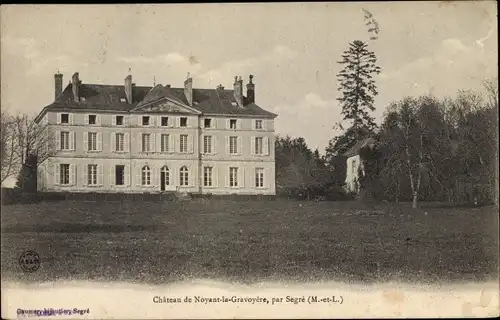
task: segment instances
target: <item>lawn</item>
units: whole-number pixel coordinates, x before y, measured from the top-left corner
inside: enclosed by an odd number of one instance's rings
[[[434,283],[473,281],[498,279],[498,210],[494,207],[470,208],[425,207],[417,210],[411,209],[409,204],[391,205],[387,204],[369,205],[352,202],[242,201],[194,200],[189,202],[99,202],[67,201],[2,207],[2,237],[1,254],[2,280],[32,281],[75,280],[94,280],[140,282],[155,284],[195,278],[205,278],[246,283],[266,281],[310,281],[333,280],[347,282],[367,282],[392,280]],[[36,250],[42,259],[41,269],[32,273],[23,273],[17,261],[24,250]]]

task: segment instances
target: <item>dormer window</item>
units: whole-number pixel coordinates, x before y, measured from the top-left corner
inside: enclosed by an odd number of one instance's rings
[[[187,125],[187,117],[181,117],[180,120],[180,127],[186,127]]]
[[[88,123],[94,125],[96,124],[96,115],[89,115],[88,118]]]
[[[230,129],[236,129],[237,127],[237,120],[235,119],[230,119]]]
[[[59,115],[61,116],[61,123],[68,124],[69,122],[69,114],[66,113],[64,114]]]
[[[123,123],[124,117],[122,116],[116,116],[116,125],[123,125]]]
[[[211,128],[211,119],[204,119],[204,128]]]
[[[145,126],[149,126],[150,122],[150,117],[148,116],[143,116],[142,119],[142,125]]]
[[[120,98],[120,102],[126,102],[126,99],[124,98]]]

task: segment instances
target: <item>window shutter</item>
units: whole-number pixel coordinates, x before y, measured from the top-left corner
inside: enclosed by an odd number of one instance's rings
[[[151,185],[157,187],[155,186],[159,186],[159,180],[160,180],[158,176],[158,168],[156,167],[152,167],[151,170]]]
[[[225,152],[226,154],[230,154],[230,140],[229,136],[225,136],[225,150],[226,150]]]
[[[57,124],[60,124],[61,122],[61,113],[58,113],[57,116]]]
[[[217,120],[216,118],[212,118],[211,123],[211,127],[214,129],[218,128],[217,127]]]
[[[116,124],[116,115],[112,115],[112,125],[115,126]]]
[[[78,177],[80,178],[78,178],[81,182],[84,187],[86,184],[85,173],[85,169],[87,165],[85,164],[82,165],[83,169],[79,169],[78,172]]]
[[[229,185],[230,179],[229,180],[230,174],[230,170],[229,166],[226,170],[226,172],[224,176],[225,176],[225,185],[226,187],[230,187],[230,183]]]
[[[267,130],[267,121],[264,119],[262,119],[262,130]]]
[[[218,137],[217,135],[213,135],[211,140],[212,142],[212,154],[217,154],[217,137]]]
[[[116,171],[115,166],[111,165],[109,168],[109,186],[114,186],[115,184],[115,175]]]
[[[101,115],[96,115],[96,123],[97,125],[101,125]]]
[[[89,139],[88,141],[89,134],[88,132],[84,132],[83,135],[84,136],[83,143],[83,147],[84,151],[88,151],[88,143]]]
[[[102,151],[102,134],[103,133],[99,132],[98,131],[96,139],[97,141],[96,146],[97,151]]]
[[[82,182],[83,180],[83,185],[86,186],[88,181],[88,164],[84,164],[83,167],[83,177]]]
[[[242,141],[242,137],[240,136],[238,136],[237,141],[237,146],[238,154],[241,155],[243,151]]]
[[[71,124],[73,124],[73,114],[69,114],[68,117],[69,122],[68,120],[68,122]]]
[[[187,138],[188,146],[188,151],[189,153],[193,153],[194,151],[194,146],[193,135],[188,135],[188,140]]]
[[[138,126],[142,126],[142,116],[138,115],[137,118],[138,122]]]
[[[256,186],[255,181],[256,179],[257,169],[255,168],[254,167],[252,171],[251,169],[250,184],[251,188],[255,188]]]
[[[263,137],[263,154],[267,156],[269,155],[269,148],[270,150],[269,141],[269,137]]]
[[[54,172],[55,170],[53,177],[54,175],[55,182],[54,180],[54,185],[59,185],[60,183],[60,164],[54,164]]]
[[[84,124],[87,125],[89,124],[89,116],[90,115],[86,114],[84,116]]]
[[[157,121],[156,119],[157,122],[157,126],[161,126],[162,124],[161,120],[162,116],[158,116],[156,117]]]
[[[244,167],[239,167],[238,170],[238,185],[240,188],[244,188],[245,182],[245,172]]]
[[[102,165],[97,165],[97,182],[98,186],[102,186],[103,184],[103,179],[104,169]]]
[[[71,132],[70,135],[71,139],[70,143],[71,141],[71,150],[73,150],[73,152],[76,148],[76,132]]]
[[[218,171],[218,167],[216,167],[214,166],[212,170],[213,170],[212,173],[213,174],[212,178],[214,187],[218,187],[218,182],[219,178]]]
[[[137,168],[136,177],[136,184],[137,186],[141,186],[141,175],[142,169],[139,165]]]
[[[139,146],[139,150],[137,151],[142,152],[143,150],[143,135],[142,133],[138,133]]]
[[[175,127],[180,127],[180,117],[175,117]]]
[[[174,145],[175,147],[174,136],[173,134],[169,134],[168,138],[169,142],[168,149],[169,147],[168,152],[174,152],[175,150]]]
[[[252,136],[251,139],[251,143],[250,154],[253,155],[255,154],[256,137]]]
[[[61,132],[59,131],[54,132],[56,133],[56,150],[61,150]]]
[[[150,152],[155,152],[156,150],[156,135],[153,133],[151,133],[150,136],[150,147],[149,145],[150,149]]]
[[[126,186],[130,186],[130,169],[129,165],[125,165],[124,168],[124,185]]]
[[[70,184],[74,186],[75,186],[77,182],[76,178],[76,174],[77,168],[76,164],[70,164]]]
[[[176,152],[180,152],[180,135],[175,135],[175,148],[176,148],[175,150]]]
[[[158,133],[154,135],[156,140],[156,152],[161,152],[162,150],[162,148],[161,133]]]
[[[230,119],[226,119],[226,128],[229,129],[230,129]]]
[[[116,133],[112,133],[110,139],[111,140],[110,147],[110,151],[112,152],[117,151],[116,148]]]
[[[128,133],[124,133],[124,150],[125,152],[129,152],[129,135]]]
[[[269,188],[271,188],[273,179],[272,174],[273,173],[271,168],[266,168],[264,171],[264,175],[263,179],[264,179],[263,183],[264,187]]]
[[[236,122],[236,127],[239,131],[240,130],[242,125],[241,122],[242,122],[241,119],[237,119]]]

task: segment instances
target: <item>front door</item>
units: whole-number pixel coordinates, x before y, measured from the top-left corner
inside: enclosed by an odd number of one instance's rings
[[[166,172],[162,171],[161,172],[160,181],[160,185],[161,191],[165,191],[166,189]]]

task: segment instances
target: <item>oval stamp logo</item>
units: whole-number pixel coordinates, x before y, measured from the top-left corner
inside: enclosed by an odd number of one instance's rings
[[[20,256],[19,260],[19,264],[22,270],[26,272],[33,272],[39,269],[41,261],[39,256],[37,252],[29,250],[30,251],[26,251]]]

